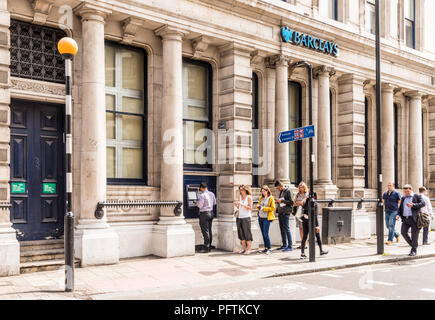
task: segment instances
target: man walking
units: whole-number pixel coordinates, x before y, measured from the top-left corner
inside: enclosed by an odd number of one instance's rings
[[[425,205],[421,210],[421,212],[428,213],[431,217],[432,220],[434,220],[434,216],[430,199],[427,196],[427,190],[424,186],[419,188],[419,192],[423,199],[425,203]],[[429,245],[428,238],[429,231],[430,227],[430,225],[424,228],[423,229],[423,245]]]
[[[425,207],[425,203],[421,195],[413,193],[411,185],[404,185],[404,195],[401,199],[401,203],[399,209],[399,215],[402,221],[401,233],[406,241],[411,247],[411,251],[409,256],[414,256],[417,254],[418,242],[418,238],[420,230],[417,226],[418,214],[421,208]],[[409,237],[408,232],[411,228],[411,238]]]
[[[400,193],[394,189],[394,185],[391,181],[388,185],[388,189],[383,195],[383,204],[385,208],[385,220],[386,226],[389,231],[388,235],[388,239],[386,243],[387,245],[391,245],[394,237],[396,238],[396,242],[399,242],[399,233],[395,231],[395,227],[396,221],[398,217],[397,215],[401,197]]]
[[[204,181],[200,185],[199,191],[201,192],[198,198],[196,205],[199,209],[199,222],[201,230],[204,240],[204,248],[198,252],[205,253],[209,253],[212,246],[212,232],[213,210],[213,206],[216,205],[216,199],[214,194],[207,189],[207,185]]]
[[[292,251],[292,239],[290,231],[289,224],[290,213],[292,212],[293,202],[294,196],[292,192],[288,187],[286,189],[284,186],[278,179],[275,183],[275,188],[280,192],[277,200],[278,204],[278,210],[277,208],[280,229],[281,233],[282,241],[282,246],[277,250],[282,250],[285,252]]]

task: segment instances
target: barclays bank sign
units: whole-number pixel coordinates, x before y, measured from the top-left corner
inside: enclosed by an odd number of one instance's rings
[[[322,52],[326,54],[329,54],[336,57],[339,53],[339,48],[338,44],[308,35],[303,34],[299,32],[292,30],[287,27],[281,27],[281,36],[283,41],[288,43],[292,43],[295,45],[300,45],[305,47],[311,49]]]

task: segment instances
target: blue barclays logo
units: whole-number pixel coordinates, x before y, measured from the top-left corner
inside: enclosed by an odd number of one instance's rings
[[[308,48],[315,50],[320,51],[326,54],[330,54],[336,57],[339,53],[339,48],[338,44],[318,38],[307,35],[294,31],[287,27],[281,27],[281,36],[283,41],[289,43],[291,42],[296,45],[301,45]]]

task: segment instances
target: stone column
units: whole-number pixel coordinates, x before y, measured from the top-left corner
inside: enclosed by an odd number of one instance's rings
[[[429,177],[429,193],[430,191],[429,197],[434,199],[435,195],[435,96],[431,96],[433,97],[429,97],[428,104],[428,137],[429,137],[428,141],[429,145],[428,149],[429,155],[429,162],[428,164],[430,176]],[[435,223],[432,223],[431,226],[432,230],[435,230]],[[435,203],[432,204],[435,205]]]
[[[238,199],[238,186],[242,184],[250,185],[252,181],[252,146],[251,142],[252,124],[252,80],[251,53],[254,49],[235,42],[231,42],[219,47],[220,60],[219,77],[219,108],[218,113],[219,123],[224,129],[220,129],[218,135],[218,213],[218,248],[229,251],[239,250],[240,246],[235,223],[233,202]],[[254,218],[252,222],[252,230],[254,239],[252,248],[257,248],[259,236],[258,224]]]
[[[271,61],[276,65],[276,96],[275,119],[275,138],[281,132],[289,130],[289,116],[288,87],[288,69],[290,60],[289,56],[280,55],[272,57]],[[290,183],[289,152],[289,143],[278,143],[277,139],[275,139],[275,150],[276,154],[275,159],[275,178],[288,185]]]
[[[317,126],[316,130],[317,140],[317,174],[316,189],[319,199],[328,199],[335,198],[338,190],[336,186],[332,184],[331,138],[331,129],[330,86],[330,76],[334,75],[336,71],[332,68],[327,66],[319,66],[314,70],[314,74],[317,78],[318,88],[318,94],[317,99],[318,103],[317,114]]]
[[[390,84],[384,82],[382,85],[382,154],[382,191],[386,190],[389,182],[394,182],[395,175],[394,146],[394,108],[393,91],[394,87]]]
[[[10,23],[10,15],[7,9],[7,0],[2,0],[0,3],[0,203],[10,203],[10,187],[9,183],[10,177],[10,171],[9,167],[10,157],[10,149],[9,145],[10,139],[10,131],[9,127],[10,123],[10,80],[9,75],[10,55],[9,51],[10,45],[10,33],[9,29]],[[12,227],[10,219],[10,210],[0,210],[0,276],[7,276],[19,274],[20,258],[20,248],[16,236],[16,231]]]
[[[267,149],[267,153],[272,155],[267,158],[272,160],[269,166],[269,171],[266,177],[265,183],[269,184],[273,182],[275,178],[275,143],[276,139],[275,134],[275,96],[276,74],[275,70],[267,62],[266,73],[266,83],[267,89],[266,96],[266,107],[267,129],[272,131],[271,136],[267,144],[263,144]],[[263,137],[266,135],[262,135]]]
[[[337,178],[338,198],[364,198],[365,177],[364,164],[365,151],[364,147],[365,139],[365,96],[363,90],[363,84],[365,79],[354,74],[345,74],[338,79],[338,104],[337,108],[338,112],[337,117],[337,145],[339,157],[337,158],[338,174]],[[357,210],[357,206],[355,203],[352,219],[352,238],[359,239],[369,238],[371,234],[370,220],[365,210]]]
[[[105,60],[104,30],[105,18],[111,12],[106,9],[87,3],[83,3],[76,8],[76,13],[82,17],[82,46],[80,50],[82,57],[81,107],[82,117],[82,125],[80,155],[81,168],[80,173],[80,214],[75,234],[75,256],[80,259],[82,266],[117,263],[119,259],[118,236],[108,225],[106,215],[101,219],[96,219],[94,215],[97,202],[106,200],[106,132],[105,91]],[[79,133],[73,131],[73,135]]]
[[[161,177],[161,201],[183,201],[183,120],[182,73],[182,41],[186,32],[176,27],[165,25],[155,30],[155,35],[162,37],[163,53],[163,87],[161,124],[162,142]],[[173,207],[163,207],[160,212],[160,220],[153,228],[153,246],[154,254],[161,257],[169,257],[189,255],[193,255],[195,251],[195,236],[191,225],[186,223],[183,216],[175,217],[173,211]]]
[[[410,98],[409,117],[409,135],[407,152],[408,152],[408,183],[413,186],[414,192],[423,185],[423,160],[422,137],[422,93],[417,91],[412,91],[404,94]]]

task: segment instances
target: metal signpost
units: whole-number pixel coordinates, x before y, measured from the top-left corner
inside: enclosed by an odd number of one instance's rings
[[[382,121],[381,110],[382,106],[381,93],[381,59],[380,36],[380,0],[376,0],[376,106],[377,128],[377,160],[378,186],[377,184],[378,192],[378,197],[379,201],[377,206],[376,217],[377,252],[377,254],[384,254],[384,224],[382,196],[382,137],[381,133]]]
[[[66,90],[65,119],[65,131],[66,163],[66,211],[64,219],[64,236],[65,258],[65,291],[70,292],[74,290],[74,216],[72,210],[72,103],[71,90],[72,68],[72,60],[78,50],[78,46],[74,39],[67,37],[63,37],[58,43],[58,50],[64,59],[65,60]],[[44,190],[48,193],[53,192],[54,186],[46,186]]]
[[[309,187],[310,191],[308,207],[309,217],[309,262],[315,262],[315,237],[314,204],[314,198],[313,194],[314,190],[313,171],[314,158],[313,149],[313,140],[310,138],[314,137],[315,132],[314,127],[312,124],[312,89],[313,69],[311,64],[305,61],[299,61],[290,66],[291,71],[292,70],[299,67],[307,67],[309,74],[308,78],[309,82],[309,92],[308,96],[309,100],[309,126],[280,133],[278,139],[279,143],[283,143],[287,142],[300,140],[309,138],[309,178],[310,182]]]

